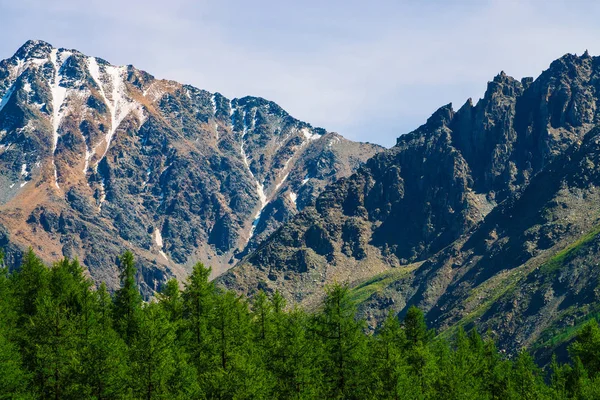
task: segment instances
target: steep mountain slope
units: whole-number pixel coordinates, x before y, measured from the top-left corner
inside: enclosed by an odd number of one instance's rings
[[[253,248],[284,221],[312,202],[327,184],[351,173],[364,161],[382,149],[378,146],[351,142],[339,136],[295,119],[273,102],[253,97],[230,100],[221,95],[170,81],[160,80],[131,66],[118,67],[98,58],[86,56],[75,50],[58,49],[43,41],[29,41],[10,58],[0,62],[0,243],[6,249],[10,263],[17,264],[23,248],[30,245],[49,262],[61,256],[78,257],[97,281],[105,279],[112,288],[117,285],[116,256],[128,247],[139,254],[144,288],[148,293],[169,275],[183,276],[187,266],[198,260],[209,262],[217,274],[230,267],[243,252]]]
[[[507,200],[493,210],[477,228],[465,235],[413,270],[408,271],[399,279],[389,279],[385,276],[379,276],[356,290],[362,292],[361,312],[376,321],[387,314],[384,309],[400,312],[408,305],[414,304],[427,309],[429,320],[442,330],[460,325],[470,326],[474,322],[483,329],[493,331],[501,346],[512,349],[533,345],[541,339],[546,340],[553,339],[555,334],[598,311],[600,275],[598,268],[600,221],[600,192],[597,185],[600,180],[600,130],[596,127],[584,137],[582,143],[576,143],[532,179],[530,184],[520,196]]]
[[[395,147],[373,157],[353,175],[332,185],[319,196],[315,205],[302,211],[232,270],[218,279],[223,285],[251,294],[258,289],[279,290],[295,302],[310,305],[321,295],[323,286],[336,280],[350,282],[361,310],[374,328],[390,311],[402,314],[412,303],[426,310],[430,324],[443,330],[473,321],[498,333],[501,345],[513,349],[552,335],[552,329],[573,323],[575,314],[581,315],[595,307],[597,282],[596,259],[598,220],[597,134],[599,94],[600,58],[566,55],[554,63],[536,79],[515,80],[502,73],[491,81],[483,98],[474,106],[470,100],[455,113],[450,105],[440,108],[418,130],[400,137]]]

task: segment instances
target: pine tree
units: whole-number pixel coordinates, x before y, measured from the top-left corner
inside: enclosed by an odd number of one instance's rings
[[[348,287],[336,284],[328,288],[322,311],[316,320],[316,330],[323,341],[324,349],[324,374],[329,380],[327,384],[327,396],[331,398],[362,398],[366,395],[360,389],[367,389],[361,383],[361,367],[366,353],[366,341],[362,331],[364,323],[354,320],[355,309],[348,295]]]
[[[438,393],[444,393],[447,399],[479,399],[484,398],[484,390],[481,386],[483,382],[481,381],[483,363],[478,352],[479,343],[480,338],[477,332],[471,332],[470,338],[465,332],[460,326],[454,340],[453,350],[445,344],[436,348],[435,354],[437,358],[437,364],[440,371],[440,376],[436,385]]]
[[[109,326],[96,325],[91,331],[86,344],[81,350],[81,364],[80,377],[81,387],[79,393],[85,393],[92,398],[105,399],[122,398],[127,392],[129,370],[128,366],[127,347],[122,338]]]
[[[215,297],[215,288],[213,283],[208,281],[212,270],[206,267],[201,263],[197,263],[194,267],[191,274],[187,279],[184,290],[182,294],[182,324],[185,346],[190,357],[190,361],[194,364],[199,373],[209,368],[209,350],[212,346],[209,336],[208,325],[214,311]]]
[[[176,370],[174,355],[175,347],[175,329],[168,319],[163,309],[156,303],[150,303],[144,307],[141,315],[139,332],[132,340],[130,350],[131,366],[131,384],[137,397],[148,400],[162,398],[169,398],[170,389],[168,384]]]
[[[4,263],[4,253],[0,249],[0,399],[4,399],[25,398],[30,381],[30,375],[26,373],[23,368],[21,355],[16,344],[10,340],[16,337],[15,329],[16,315],[12,294],[12,288],[10,284],[8,269]]]
[[[600,373],[600,329],[596,320],[591,320],[590,322],[586,323],[577,336],[575,341],[571,346],[569,350],[570,355],[574,358],[576,357],[580,359],[590,377],[593,378]]]
[[[136,272],[133,253],[126,251],[121,257],[120,277],[121,283],[121,288],[116,291],[114,302],[114,309],[113,313],[114,317],[115,329],[129,346],[139,331],[141,307],[142,303],[142,299],[135,280]]]
[[[97,305],[96,312],[97,321],[100,327],[104,329],[112,328],[113,324],[113,301],[109,293],[105,282],[101,282],[100,286],[94,293],[96,300],[95,301]]]
[[[408,310],[403,322],[406,338],[406,357],[410,373],[413,379],[413,384],[420,392],[420,396],[429,396],[434,391],[433,386],[436,380],[438,373],[434,357],[430,349],[427,345],[431,335],[426,326],[424,314],[418,308],[411,306]],[[441,347],[446,347],[446,343],[437,343]]]
[[[405,390],[401,391],[401,383],[406,379],[407,371],[407,365],[403,354],[403,350],[406,346],[406,336],[397,317],[391,312],[386,319],[383,325],[373,340],[370,347],[370,360],[374,365],[369,369],[375,376],[371,378],[378,386],[380,393],[380,397],[392,399],[400,399],[406,394]]]
[[[48,288],[48,272],[42,261],[36,256],[31,248],[24,254],[22,263],[17,274],[12,275],[14,282],[12,282],[13,291],[15,299],[15,308],[20,317],[19,325],[27,324],[29,318],[36,314],[38,299]]]
[[[404,326],[409,347],[410,346],[414,346],[420,344],[426,344],[431,336],[428,331],[423,312],[415,306],[410,306],[404,319]]]
[[[56,398],[68,397],[76,391],[77,385],[77,367],[80,361],[78,349],[81,338],[80,323],[83,307],[81,300],[82,293],[88,286],[77,261],[72,262],[66,258],[54,264],[50,271],[48,282],[48,290],[37,299],[36,307],[37,313],[32,317],[29,332],[29,339],[35,343],[35,364],[33,369],[35,373],[35,380],[41,397]]]
[[[534,399],[538,400],[547,396],[547,392],[543,383],[543,378],[539,368],[534,362],[531,356],[526,352],[522,350],[518,355],[514,363],[509,386],[509,396],[525,400]]]
[[[13,343],[9,341],[5,334],[4,330],[0,327],[0,399],[10,399],[27,398],[26,394],[30,381],[30,377],[23,368],[21,358],[17,348]]]
[[[17,334],[16,330],[17,326],[17,317],[16,306],[12,287],[10,279],[10,274],[4,262],[4,255],[1,249],[0,252],[0,329],[8,340],[15,338]]]
[[[79,371],[81,386],[78,392],[93,398],[100,399],[122,398],[126,393],[128,373],[127,347],[125,343],[113,328],[112,317],[112,300],[106,289],[106,285],[102,283],[97,291],[91,291],[90,306],[91,310],[87,319],[87,333],[80,349],[81,367]]]
[[[271,338],[270,326],[271,324],[271,305],[266,295],[263,291],[260,291],[255,297],[253,303],[253,315],[256,328],[256,337],[263,347],[267,347]]]
[[[160,305],[164,310],[167,317],[171,323],[177,323],[182,319],[183,313],[183,301],[178,282],[176,279],[171,279],[165,283],[165,284],[157,295],[157,298]]]

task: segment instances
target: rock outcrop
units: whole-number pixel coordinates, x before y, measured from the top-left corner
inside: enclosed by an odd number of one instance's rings
[[[431,324],[442,331],[477,321],[479,325],[496,333],[502,346],[514,350],[540,341],[558,326],[564,328],[598,307],[596,262],[598,215],[598,120],[600,58],[566,55],[556,61],[536,79],[515,80],[502,72],[489,83],[484,97],[474,105],[470,99],[456,111],[449,105],[440,108],[418,130],[399,137],[396,146],[374,156],[352,176],[340,180],[321,193],[316,202],[289,221],[218,281],[223,285],[243,293],[278,290],[294,302],[310,306],[319,298],[325,285],[337,281],[350,283],[361,310],[374,330],[390,311],[401,315],[412,304],[424,309]]]
[[[6,242],[11,244],[9,260],[18,260],[18,252],[30,245],[49,263],[63,256],[78,257],[96,281],[104,280],[113,288],[117,286],[116,257],[125,249],[132,249],[139,257],[142,287],[148,295],[168,276],[184,276],[188,267],[196,261],[203,261],[213,266],[215,274],[222,273],[285,221],[314,200],[327,184],[350,174],[363,162],[382,149],[375,145],[351,142],[338,135],[295,119],[275,103],[256,97],[232,99],[172,81],[160,80],[131,66],[114,66],[101,59],[84,55],[75,50],[58,49],[45,42],[29,41],[10,58],[0,62],[0,220]]]

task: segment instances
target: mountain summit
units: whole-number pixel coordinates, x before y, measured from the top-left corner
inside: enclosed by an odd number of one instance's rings
[[[230,271],[218,278],[221,284],[244,293],[279,290],[291,301],[309,306],[317,303],[327,283],[347,281],[353,288],[353,295],[373,329],[391,312],[402,316],[412,304],[426,311],[429,323],[441,331],[462,326],[470,328],[473,323],[496,334],[501,346],[514,350],[550,339],[600,310],[600,272],[597,261],[600,256],[599,157],[600,59],[586,54],[580,57],[568,54],[552,63],[537,79],[516,80],[502,72],[489,82],[484,97],[475,104],[470,99],[456,111],[450,104],[439,108],[419,129],[398,138],[397,145],[374,156],[353,175],[339,180],[321,193],[313,206],[305,208]]]
[[[44,41],[28,41],[10,58],[0,62],[0,244],[6,250],[8,263],[18,264],[22,250],[30,246],[48,262],[63,256],[78,257],[96,281],[106,281],[111,288],[118,285],[117,256],[126,248],[139,254],[142,286],[147,295],[169,276],[184,276],[189,266],[197,261],[205,261],[218,274],[233,265],[238,258],[253,248],[291,216],[313,202],[326,185],[353,172],[359,165],[382,149],[375,145],[351,142],[336,134],[295,119],[275,103],[256,97],[232,99],[172,81],[160,80],[132,66],[115,66],[99,58],[86,56],[78,51],[56,48]]]

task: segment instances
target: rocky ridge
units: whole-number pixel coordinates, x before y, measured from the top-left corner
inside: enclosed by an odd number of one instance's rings
[[[396,146],[374,156],[350,177],[339,180],[320,194],[315,204],[299,213],[218,281],[223,285],[249,295],[259,290],[280,291],[293,302],[310,306],[316,302],[326,285],[335,281],[350,283],[361,311],[374,330],[390,311],[402,315],[411,304],[425,309],[430,324],[441,331],[450,332],[459,325],[469,326],[473,321],[496,334],[502,347],[513,350],[551,338],[562,329],[567,329],[598,307],[597,289],[598,193],[597,147],[600,59],[586,53],[582,56],[567,55],[557,60],[536,79],[517,80],[502,73],[489,82],[484,97],[475,104],[469,99],[457,112],[449,105],[440,108],[418,130],[399,137]]]
[[[11,265],[17,265],[23,249],[31,245],[48,263],[62,256],[78,257],[96,281],[106,281],[111,288],[117,285],[116,256],[128,247],[140,255],[140,282],[147,296],[169,276],[183,277],[191,264],[200,260],[211,264],[216,275],[223,272],[286,220],[312,202],[327,184],[351,173],[363,162],[382,149],[375,145],[351,142],[336,134],[295,119],[275,103],[256,97],[232,99],[172,81],[160,80],[132,66],[115,66],[99,58],[86,56],[76,50],[58,49],[43,41],[29,41],[10,58],[0,62],[0,243],[4,247]]]

